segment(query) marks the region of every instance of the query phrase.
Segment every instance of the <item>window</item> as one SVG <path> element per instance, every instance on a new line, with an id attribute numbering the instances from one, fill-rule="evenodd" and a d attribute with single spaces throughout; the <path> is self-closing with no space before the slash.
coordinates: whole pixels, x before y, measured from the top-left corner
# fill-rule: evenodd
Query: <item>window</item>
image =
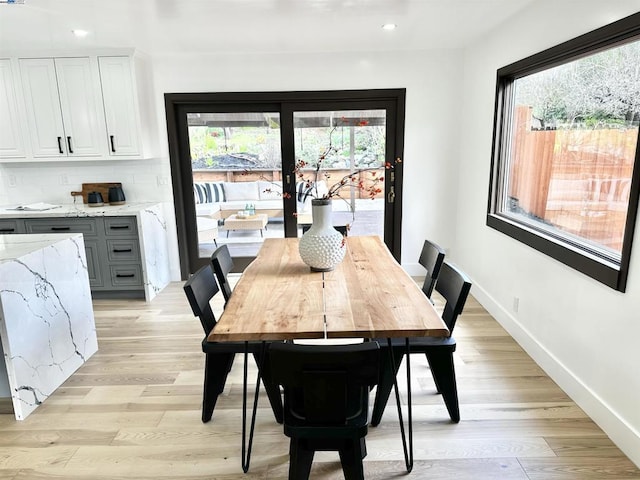
<path id="1" fill-rule="evenodd" d="M 619 291 L 625 290 L 632 238 L 637 210 L 640 169 L 638 144 L 640 115 L 640 14 L 637 14 L 498 70 L 492 169 L 487 224 L 492 227 L 566 264 Z"/>

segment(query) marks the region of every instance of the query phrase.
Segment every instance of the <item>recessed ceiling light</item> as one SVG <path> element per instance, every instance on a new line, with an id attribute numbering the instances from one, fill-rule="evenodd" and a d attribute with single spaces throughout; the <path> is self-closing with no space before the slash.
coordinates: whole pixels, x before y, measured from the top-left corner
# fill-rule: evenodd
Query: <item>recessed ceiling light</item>
<path id="1" fill-rule="evenodd" d="M 75 29 L 71 31 L 75 36 L 81 38 L 86 37 L 89 33 L 88 31 L 80 29 Z"/>
<path id="2" fill-rule="evenodd" d="M 382 29 L 390 31 L 396 29 L 397 27 L 397 25 L 392 23 L 389 23 L 382 25 Z"/>

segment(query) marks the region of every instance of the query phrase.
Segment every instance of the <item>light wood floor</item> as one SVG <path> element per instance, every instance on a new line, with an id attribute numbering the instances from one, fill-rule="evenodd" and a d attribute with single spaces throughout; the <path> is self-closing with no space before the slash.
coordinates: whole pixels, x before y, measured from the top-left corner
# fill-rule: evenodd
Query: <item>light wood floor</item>
<path id="1" fill-rule="evenodd" d="M 188 480 L 267 479 L 286 479 L 288 468 L 288 441 L 274 421 L 265 396 L 260 399 L 253 458 L 249 473 L 243 475 L 240 464 L 241 394 L 242 364 L 236 363 L 210 424 L 201 424 L 200 416 L 203 358 L 200 348 L 202 336 L 200 324 L 191 314 L 179 282 L 171 285 L 149 304 L 139 301 L 98 301 L 94 303 L 100 351 L 24 422 L 16 422 L 12 415 L 0 415 L 0 479 L 63 479 L 67 480 L 172 479 Z M 458 385 L 462 420 L 458 425 L 450 423 L 441 399 L 435 392 L 425 359 L 412 355 L 416 466 L 409 479 L 520 479 L 541 480 L 640 479 L 640 471 L 614 446 L 605 434 L 554 384 L 474 299 L 470 299 L 456 328 Z M 388 408 L 381 425 L 368 431 L 365 470 L 367 479 L 392 479 L 405 477 L 399 430 L 394 408 Z M 317 455 L 311 479 L 343 479 L 336 453 L 326 452 Z"/>

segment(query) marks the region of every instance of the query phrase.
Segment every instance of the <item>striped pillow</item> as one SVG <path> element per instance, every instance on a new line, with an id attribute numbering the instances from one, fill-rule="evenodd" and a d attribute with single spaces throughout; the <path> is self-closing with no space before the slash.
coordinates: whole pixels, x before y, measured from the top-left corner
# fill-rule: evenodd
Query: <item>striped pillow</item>
<path id="1" fill-rule="evenodd" d="M 297 201 L 303 203 L 307 200 L 308 197 L 312 196 L 313 192 L 313 185 L 307 187 L 307 182 L 301 181 L 296 184 Z"/>
<path id="2" fill-rule="evenodd" d="M 217 182 L 215 183 L 210 183 L 206 184 L 210 187 L 210 197 L 212 203 L 222 202 L 226 202 L 226 197 L 224 187 L 222 182 Z"/>
<path id="3" fill-rule="evenodd" d="M 194 194 L 195 202 L 196 204 L 200 204 L 205 203 L 206 199 L 206 193 L 203 184 L 195 183 L 194 183 Z"/>
<path id="4" fill-rule="evenodd" d="M 196 204 L 207 203 L 214 203 L 227 201 L 226 200 L 224 188 L 222 182 L 199 182 L 194 184 L 194 196 Z"/>

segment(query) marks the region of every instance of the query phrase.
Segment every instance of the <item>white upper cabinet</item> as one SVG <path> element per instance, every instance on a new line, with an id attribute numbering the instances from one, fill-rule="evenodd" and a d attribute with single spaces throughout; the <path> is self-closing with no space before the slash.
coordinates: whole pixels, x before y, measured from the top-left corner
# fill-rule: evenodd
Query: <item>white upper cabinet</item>
<path id="1" fill-rule="evenodd" d="M 145 56 L 134 51 L 112 50 L 95 55 L 76 55 L 72 52 L 65 56 L 47 57 L 20 55 L 10 58 L 0 58 L 0 162 L 83 161 L 156 158 L 159 150 L 157 121 L 153 93 L 153 79 Z"/>
<path id="2" fill-rule="evenodd" d="M 107 132 L 109 156 L 136 156 L 141 154 L 141 146 L 139 113 L 136 107 L 137 101 L 132 70 L 131 59 L 125 56 L 103 56 L 98 58 Z"/>
<path id="3" fill-rule="evenodd" d="M 79 58 L 36 58 L 19 60 L 32 152 L 33 157 L 98 157 L 104 155 L 106 147 L 104 132 L 104 118 L 101 108 L 99 84 L 96 73 L 89 57 Z"/>
<path id="4" fill-rule="evenodd" d="M 16 93 L 14 85 L 12 66 L 10 59 L 0 59 L 0 158 L 25 158 L 25 152 L 21 124 L 18 114 Z"/>

